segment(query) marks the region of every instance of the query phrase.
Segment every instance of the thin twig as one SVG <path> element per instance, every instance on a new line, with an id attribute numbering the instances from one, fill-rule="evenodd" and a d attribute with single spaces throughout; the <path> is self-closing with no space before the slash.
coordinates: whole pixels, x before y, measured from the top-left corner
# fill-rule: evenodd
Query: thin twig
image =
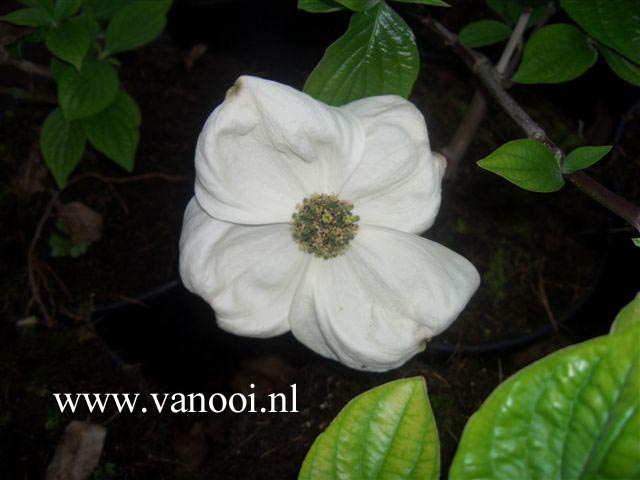
<path id="1" fill-rule="evenodd" d="M 38 244 L 41 238 L 44 227 L 51 215 L 54 207 L 58 201 L 62 191 L 54 191 L 42 215 L 39 220 L 30 243 L 27 253 L 27 274 L 32 297 L 29 302 L 25 314 L 27 314 L 32 305 L 32 299 L 37 305 L 45 321 L 48 326 L 53 326 L 54 322 L 53 316 L 43 301 L 40 290 L 37 274 L 44 276 L 43 272 L 39 271 L 36 250 Z M 72 178 L 66 185 L 67 188 L 89 178 L 97 179 L 108 184 L 114 183 L 123 184 L 139 181 L 157 179 L 172 182 L 188 181 L 190 177 L 172 175 L 161 173 L 150 173 L 126 177 L 113 177 L 105 176 L 95 173 L 89 172 Z"/>
<path id="2" fill-rule="evenodd" d="M 52 316 L 49 312 L 41 297 L 37 279 L 36 278 L 36 265 L 37 259 L 35 253 L 38 242 L 42 234 L 42 231 L 47 220 L 48 220 L 61 192 L 59 191 L 53 193 L 38 223 L 27 252 L 27 273 L 32 296 L 34 300 L 40 309 L 45 321 L 48 326 L 53 326 L 54 321 Z"/>
<path id="3" fill-rule="evenodd" d="M 460 42 L 455 34 L 431 17 L 424 17 L 419 20 L 443 40 L 478 77 L 486 89 L 508 115 L 522 128 L 529 138 L 536 140 L 546 145 L 559 160 L 561 165 L 567 157 L 562 150 L 550 139 L 546 133 L 508 93 L 501 83 L 501 79 L 486 56 L 465 46 Z M 570 181 L 589 196 L 624 220 L 640 232 L 640 208 L 610 190 L 582 171 L 564 175 Z"/>
<path id="4" fill-rule="evenodd" d="M 52 95 L 44 94 L 30 91 L 14 87 L 4 87 L 0 86 L 0 95 L 7 95 L 19 100 L 28 101 L 39 103 L 44 103 L 54 105 L 58 103 L 56 98 Z"/>
<path id="5" fill-rule="evenodd" d="M 12 57 L 4 48 L 0 46 L 0 64 L 4 64 L 12 66 L 24 72 L 37 75 L 48 78 L 52 78 L 51 70 L 48 67 L 25 60 L 19 60 Z"/>

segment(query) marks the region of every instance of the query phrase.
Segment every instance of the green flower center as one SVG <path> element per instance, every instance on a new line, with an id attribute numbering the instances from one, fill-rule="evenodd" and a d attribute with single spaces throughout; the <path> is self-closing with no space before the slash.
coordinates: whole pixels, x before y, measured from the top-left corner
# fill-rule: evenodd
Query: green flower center
<path id="1" fill-rule="evenodd" d="M 352 214 L 353 204 L 347 201 L 338 199 L 337 194 L 313 194 L 303 200 L 302 204 L 298 204 L 292 216 L 292 236 L 304 252 L 326 259 L 332 258 L 342 254 L 349 248 L 350 243 L 357 233 L 359 217 Z"/>

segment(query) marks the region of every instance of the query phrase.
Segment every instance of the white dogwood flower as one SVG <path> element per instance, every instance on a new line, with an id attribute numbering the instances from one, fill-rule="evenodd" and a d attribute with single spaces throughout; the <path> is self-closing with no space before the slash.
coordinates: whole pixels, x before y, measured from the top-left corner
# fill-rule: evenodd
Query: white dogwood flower
<path id="1" fill-rule="evenodd" d="M 425 341 L 443 331 L 455 320 L 479 285 L 479 275 L 471 263 L 446 247 L 417 235 L 431 226 L 439 208 L 444 159 L 431 152 L 423 116 L 412 104 L 399 96 L 381 96 L 362 99 L 341 107 L 331 107 L 285 85 L 245 75 L 239 79 L 207 121 L 197 143 L 195 196 L 186 209 L 181 239 L 180 272 L 185 286 L 213 306 L 220 327 L 235 334 L 253 337 L 269 337 L 291 331 L 298 340 L 317 353 L 360 370 L 383 371 L 399 366 L 425 347 Z"/>

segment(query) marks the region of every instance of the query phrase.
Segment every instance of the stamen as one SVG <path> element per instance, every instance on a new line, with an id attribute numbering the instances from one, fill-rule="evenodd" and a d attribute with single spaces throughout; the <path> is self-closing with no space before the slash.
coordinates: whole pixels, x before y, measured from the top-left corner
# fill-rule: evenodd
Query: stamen
<path id="1" fill-rule="evenodd" d="M 303 200 L 302 204 L 298 204 L 292 216 L 292 236 L 304 252 L 326 259 L 333 258 L 347 251 L 351 242 L 357 234 L 359 217 L 352 214 L 353 205 L 350 201 L 341 200 L 334 194 L 313 194 Z"/>

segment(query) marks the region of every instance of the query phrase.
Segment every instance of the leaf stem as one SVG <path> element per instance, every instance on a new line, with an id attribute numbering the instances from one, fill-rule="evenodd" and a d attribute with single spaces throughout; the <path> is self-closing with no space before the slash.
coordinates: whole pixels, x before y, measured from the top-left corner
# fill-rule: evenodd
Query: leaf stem
<path id="1" fill-rule="evenodd" d="M 507 114 L 522 128 L 529 138 L 536 140 L 546 145 L 556 156 L 562 165 L 566 157 L 565 153 L 550 139 L 546 133 L 510 95 L 503 86 L 499 74 L 486 56 L 465 46 L 461 43 L 456 35 L 430 16 L 420 18 L 421 23 L 441 38 L 476 75 L 487 90 Z M 596 201 L 627 222 L 640 233 L 640 208 L 610 190 L 582 171 L 564 175 L 567 179 Z"/>

